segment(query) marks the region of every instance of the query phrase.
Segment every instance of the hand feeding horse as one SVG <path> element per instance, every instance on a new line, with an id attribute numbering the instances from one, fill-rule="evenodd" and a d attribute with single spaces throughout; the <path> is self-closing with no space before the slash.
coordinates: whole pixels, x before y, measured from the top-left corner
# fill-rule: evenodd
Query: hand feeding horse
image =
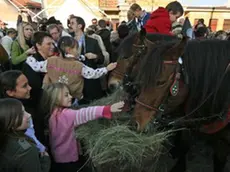
<path id="1" fill-rule="evenodd" d="M 140 94 L 135 98 L 136 104 L 134 110 L 134 116 L 138 126 L 138 130 L 143 131 L 151 120 L 156 124 L 166 126 L 186 127 L 195 133 L 206 133 L 203 138 L 207 138 L 214 151 L 214 171 L 219 172 L 223 171 L 227 157 L 230 152 L 230 132 L 228 122 L 230 121 L 229 104 L 230 74 L 229 70 L 230 54 L 229 48 L 230 42 L 226 41 L 210 40 L 194 40 L 187 43 L 187 39 L 183 38 L 182 42 L 163 42 L 157 46 L 155 46 L 147 53 L 141 66 L 136 81 L 140 82 Z M 189 149 L 189 137 L 181 137 L 181 153 L 178 162 L 172 171 L 181 172 L 186 170 L 185 156 Z M 183 112 L 178 114 L 172 112 L 179 108 Z M 184 108 L 184 102 L 186 102 Z"/>

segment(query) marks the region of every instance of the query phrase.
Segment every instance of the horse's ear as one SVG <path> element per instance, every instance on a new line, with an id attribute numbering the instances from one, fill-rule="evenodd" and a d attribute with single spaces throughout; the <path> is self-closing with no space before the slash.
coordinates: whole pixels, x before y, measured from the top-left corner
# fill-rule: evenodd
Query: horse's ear
<path id="1" fill-rule="evenodd" d="M 187 44 L 187 42 L 189 39 L 189 37 L 185 36 L 183 36 L 182 40 L 176 44 L 165 53 L 165 56 L 168 57 L 172 58 L 174 60 L 178 60 L 179 57 L 183 55 L 185 48 Z"/>
<path id="2" fill-rule="evenodd" d="M 141 40 L 144 40 L 146 37 L 146 32 L 145 28 L 142 27 L 139 33 L 139 36 Z"/>

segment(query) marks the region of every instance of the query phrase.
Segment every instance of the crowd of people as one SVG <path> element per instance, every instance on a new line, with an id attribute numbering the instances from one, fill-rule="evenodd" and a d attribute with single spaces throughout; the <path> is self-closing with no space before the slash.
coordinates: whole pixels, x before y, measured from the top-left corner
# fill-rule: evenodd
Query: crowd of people
<path id="1" fill-rule="evenodd" d="M 129 35 L 137 32 L 144 28 L 148 34 L 155 33 L 180 36 L 184 20 L 179 18 L 183 15 L 184 11 L 182 6 L 179 2 L 175 1 L 168 4 L 165 8 L 161 7 L 151 13 L 146 12 L 136 3 L 131 6 L 127 14 L 127 21 L 121 22 L 116 31 L 111 29 L 110 23 L 103 19 L 92 19 L 92 25 L 87 27 L 83 18 L 74 15 L 70 15 L 68 21 L 68 29 L 64 28 L 61 22 L 52 17 L 48 19 L 44 19 L 37 24 L 28 19 L 28 22 L 23 21 L 20 14 L 17 23 L 17 29 L 11 28 L 6 29 L 4 24 L 0 31 L 1 40 L 0 49 L 0 97 L 0 171 L 7 172 L 13 172 L 18 170 L 22 172 L 37 171 L 35 172 L 61 171 L 76 172 L 84 163 L 84 159 L 81 155 L 81 146 L 75 137 L 74 130 L 77 127 L 91 120 L 102 118 L 111 119 L 114 112 L 121 112 L 125 102 L 119 102 L 109 106 L 101 106 L 89 107 L 78 109 L 79 105 L 86 105 L 95 100 L 102 98 L 108 94 L 107 85 L 107 74 L 111 71 L 116 68 L 117 64 L 116 50 L 122 41 Z M 194 34 L 197 39 L 204 39 L 210 37 L 211 33 L 210 29 L 204 24 L 204 20 L 200 19 L 194 29 Z M 214 38 L 223 39 L 229 39 L 229 34 L 224 31 L 219 31 L 214 34 Z"/>

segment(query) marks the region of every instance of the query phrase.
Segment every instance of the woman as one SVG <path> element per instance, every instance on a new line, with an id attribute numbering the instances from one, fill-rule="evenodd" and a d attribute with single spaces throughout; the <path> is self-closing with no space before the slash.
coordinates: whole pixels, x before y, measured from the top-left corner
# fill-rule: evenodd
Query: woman
<path id="1" fill-rule="evenodd" d="M 13 69 L 23 70 L 22 69 L 22 65 L 24 61 L 25 61 L 27 57 L 36 53 L 35 49 L 33 46 L 31 39 L 33 35 L 33 28 L 31 24 L 26 22 L 24 22 L 18 24 L 18 36 L 14 42 L 12 43 L 11 54 L 11 58 L 13 66 L 12 65 Z"/>
<path id="2" fill-rule="evenodd" d="M 33 140 L 32 140 L 23 133 L 30 125 L 30 121 L 31 115 L 25 111 L 23 106 L 20 101 L 15 99 L 7 98 L 0 100 L 0 171 L 9 172 L 13 172 L 18 171 L 23 172 L 27 172 L 31 171 L 36 172 L 48 172 L 50 167 L 50 162 L 49 157 L 47 153 L 40 156 L 38 151 Z"/>

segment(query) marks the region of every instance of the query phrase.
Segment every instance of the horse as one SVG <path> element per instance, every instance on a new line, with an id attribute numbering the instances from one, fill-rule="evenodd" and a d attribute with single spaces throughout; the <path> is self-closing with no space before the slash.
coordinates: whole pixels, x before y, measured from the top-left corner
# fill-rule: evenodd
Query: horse
<path id="1" fill-rule="evenodd" d="M 130 79 L 135 78 L 138 72 L 138 66 L 140 65 L 140 61 L 141 61 L 143 56 L 147 53 L 148 49 L 153 46 L 159 42 L 164 41 L 176 40 L 177 38 L 176 36 L 172 36 L 160 34 L 146 34 L 145 30 L 143 29 L 138 33 L 132 34 L 125 38 L 117 49 L 116 53 L 118 57 L 117 62 L 118 64 L 116 68 L 110 73 L 108 81 L 108 87 L 111 92 L 113 92 L 121 86 L 130 83 Z M 125 84 L 122 84 L 124 80 Z M 129 78 L 126 77 L 129 76 Z"/>
<path id="2" fill-rule="evenodd" d="M 196 135 L 201 134 L 204 139 L 208 138 L 208 142 L 213 147 L 214 153 L 214 171 L 219 172 L 223 171 L 227 157 L 230 152 L 229 146 L 230 142 L 230 132 L 228 123 L 230 120 L 229 105 L 230 71 L 229 73 L 230 52 L 228 49 L 230 42 L 218 40 L 194 40 L 190 41 L 185 37 L 179 42 L 165 42 L 156 46 L 143 58 L 144 60 L 139 70 L 139 73 L 136 79 L 139 83 L 140 89 L 139 95 L 135 98 L 136 103 L 133 114 L 139 131 L 144 131 L 152 121 L 155 125 L 171 127 L 185 127 L 187 128 L 180 138 L 181 151 L 178 162 L 172 170 L 173 171 L 181 172 L 186 170 L 185 158 L 190 146 L 190 138 L 186 131 Z M 178 108 L 181 110 L 178 114 L 172 112 Z"/>

